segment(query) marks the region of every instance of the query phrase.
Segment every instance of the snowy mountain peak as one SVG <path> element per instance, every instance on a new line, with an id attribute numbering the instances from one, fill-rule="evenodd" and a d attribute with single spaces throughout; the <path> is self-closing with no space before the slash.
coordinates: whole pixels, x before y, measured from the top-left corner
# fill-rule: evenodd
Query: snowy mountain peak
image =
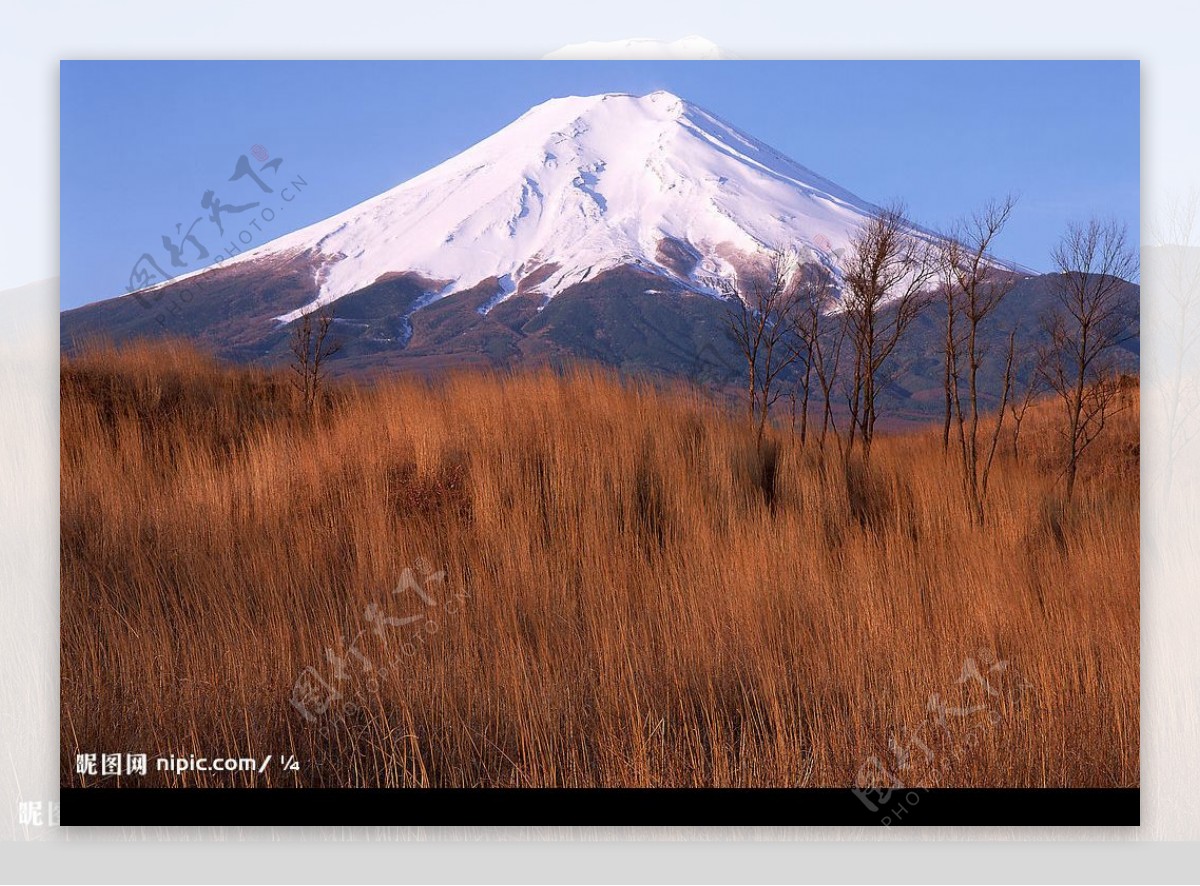
<path id="1" fill-rule="evenodd" d="M 783 250 L 790 260 L 845 268 L 847 246 L 879 210 L 696 104 L 667 91 L 558 97 L 532 107 L 497 132 L 410 180 L 336 215 L 222 263 L 144 291 L 63 312 L 60 329 L 65 353 L 99 337 L 117 344 L 148 338 L 184 338 L 226 359 L 272 365 L 291 362 L 296 328 L 285 324 L 318 306 L 334 301 L 334 337 L 341 345 L 332 372 L 373 379 L 395 371 L 434 376 L 450 369 L 564 366 L 579 360 L 656 378 L 675 378 L 725 391 L 743 388 L 744 355 L 726 333 L 729 306 L 719 298 L 726 280 L 757 265 L 765 248 Z M 927 359 L 930 326 L 906 344 L 904 399 L 916 415 L 936 404 L 943 378 Z M 1049 282 L 1034 276 L 1008 302 L 1028 331 L 1049 297 Z M 938 235 L 915 229 L 931 241 Z"/>
<path id="2" fill-rule="evenodd" d="M 796 248 L 831 262 L 875 208 L 701 108 L 662 89 L 642 96 L 621 93 L 553 98 L 534 107 L 506 127 L 436 167 L 338 215 L 260 247 L 239 260 L 247 261 L 290 250 L 317 255 L 319 292 L 314 302 L 278 318 L 283 322 L 370 285 L 389 273 L 414 272 L 445 285 L 436 296 L 445 296 L 496 278 L 498 291 L 488 310 L 515 291 L 523 279 L 538 271 L 537 285 L 525 287 L 547 299 L 575 284 L 619 265 L 633 265 L 673 279 L 696 291 L 708 291 L 704 280 L 730 275 L 742 260 L 765 248 Z"/>

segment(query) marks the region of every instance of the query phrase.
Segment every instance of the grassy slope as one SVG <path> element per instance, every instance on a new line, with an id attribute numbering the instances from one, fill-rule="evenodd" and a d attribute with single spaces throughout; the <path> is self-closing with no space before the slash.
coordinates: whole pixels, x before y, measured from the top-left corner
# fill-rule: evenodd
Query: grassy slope
<path id="1" fill-rule="evenodd" d="M 64 782 L 76 783 L 75 752 L 113 750 L 212 755 L 295 754 L 299 773 L 152 775 L 136 784 L 517 785 L 848 785 L 872 755 L 890 761 L 889 741 L 924 744 L 902 776 L 907 785 L 1129 785 L 1138 783 L 1138 549 L 1137 408 L 1124 412 L 1087 464 L 1076 508 L 1064 513 L 1054 494 L 1052 413 L 1044 406 L 1025 423 L 1022 461 L 1002 452 L 993 479 L 993 512 L 986 528 L 972 527 L 934 431 L 880 439 L 870 473 L 779 436 L 772 504 L 765 499 L 762 464 L 741 424 L 693 392 L 637 386 L 601 372 L 472 375 L 335 389 L 315 425 L 299 419 L 283 376 L 218 366 L 184 349 L 159 347 L 64 361 L 62 373 L 62 753 Z M 331 711 L 310 724 L 289 703 L 294 683 L 309 665 L 341 693 Z M 413 593 L 391 594 L 406 567 L 423 561 L 447 573 L 428 607 Z M 1009 663 L 985 685 L 962 677 L 968 659 L 985 671 L 991 654 Z M 419 616 L 418 622 L 371 631 L 371 605 L 392 617 Z M 959 711 L 940 729 L 930 699 Z M 343 680 L 325 650 L 346 660 Z"/>

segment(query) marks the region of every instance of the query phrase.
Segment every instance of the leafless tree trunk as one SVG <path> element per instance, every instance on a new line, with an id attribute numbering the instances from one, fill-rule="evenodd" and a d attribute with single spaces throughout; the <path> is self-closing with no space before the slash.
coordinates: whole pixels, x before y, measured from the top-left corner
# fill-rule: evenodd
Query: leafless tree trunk
<path id="1" fill-rule="evenodd" d="M 1015 284 L 1015 277 L 1005 269 L 998 267 L 990 257 L 991 247 L 1011 216 L 1014 201 L 1011 197 L 990 203 L 980 211 L 958 224 L 942 246 L 943 288 L 947 305 L 946 370 L 947 402 L 952 409 L 961 459 L 964 485 L 972 518 L 979 526 L 985 522 L 988 484 L 992 462 L 1004 421 L 1012 382 L 1015 336 L 1010 334 L 1005 364 L 1002 395 L 989 439 L 981 439 L 981 412 L 979 374 L 986 352 L 981 334 L 985 321 L 995 312 Z M 968 403 L 964 406 L 962 388 L 965 384 Z M 958 340 L 956 328 L 960 322 L 962 339 Z"/>
<path id="2" fill-rule="evenodd" d="M 340 350 L 342 344 L 329 340 L 329 333 L 333 320 L 333 310 L 322 308 L 317 314 L 315 326 L 312 312 L 304 314 L 294 325 L 290 346 L 292 357 L 290 367 L 294 374 L 293 383 L 300 394 L 305 414 L 314 415 L 322 386 L 326 376 L 325 361 Z"/>
<path id="3" fill-rule="evenodd" d="M 781 374 L 801 357 L 801 344 L 794 334 L 797 313 L 800 307 L 800 263 L 793 253 L 771 252 L 759 267 L 748 270 L 734 281 L 720 280 L 715 283 L 731 304 L 727 319 L 729 330 L 747 364 L 747 387 L 748 417 L 755 434 L 757 445 L 761 447 L 770 410 L 780 394 L 778 382 Z"/>
<path id="4" fill-rule="evenodd" d="M 946 309 L 944 351 L 944 392 L 945 402 L 942 441 L 943 452 L 948 452 L 953 411 L 953 393 L 955 380 L 957 376 L 957 341 L 955 323 L 957 313 L 956 290 L 951 280 L 943 280 L 942 293 Z"/>
<path id="5" fill-rule="evenodd" d="M 1126 228 L 1114 221 L 1093 220 L 1084 225 L 1071 225 L 1055 250 L 1054 260 L 1058 270 L 1055 289 L 1056 309 L 1042 321 L 1050 341 L 1043 352 L 1043 377 L 1058 397 L 1064 409 L 1064 471 L 1066 500 L 1072 501 L 1080 459 L 1102 431 L 1109 416 L 1119 404 L 1120 384 L 1111 358 L 1113 350 L 1133 335 L 1129 328 L 1134 314 L 1134 291 L 1128 282 L 1138 274 L 1138 256 L 1129 242 Z"/>
<path id="6" fill-rule="evenodd" d="M 1043 389 L 1043 368 L 1038 360 L 1028 370 L 1025 382 L 1018 397 L 1015 393 L 1009 402 L 1009 410 L 1013 423 L 1012 443 L 1014 459 L 1020 459 L 1019 441 L 1022 425 L 1029 408 Z"/>
<path id="7" fill-rule="evenodd" d="M 824 452 L 828 433 L 832 432 L 840 451 L 843 446 L 832 411 L 836 384 L 848 325 L 845 321 L 844 315 L 837 315 L 831 342 L 823 336 L 817 336 L 814 363 L 823 398 L 822 425 L 819 440 L 819 449 Z"/>
<path id="8" fill-rule="evenodd" d="M 823 374 L 823 338 L 826 334 L 824 321 L 825 314 L 834 298 L 836 289 L 833 275 L 824 267 L 813 263 L 802 268 L 798 294 L 799 305 L 795 315 L 795 334 L 800 343 L 803 370 L 797 382 L 801 392 L 800 437 L 802 445 L 808 441 L 809 408 L 814 380 L 824 388 Z"/>
<path id="9" fill-rule="evenodd" d="M 906 331 L 930 300 L 928 286 L 936 271 L 930 243 L 914 232 L 901 207 L 897 205 L 881 210 L 851 242 L 846 260 L 843 320 L 847 323 L 847 337 L 854 352 L 854 369 L 847 392 L 850 423 L 846 455 L 852 453 L 857 436 L 865 461 L 869 461 L 878 413 L 878 398 L 883 381 L 882 370 Z"/>

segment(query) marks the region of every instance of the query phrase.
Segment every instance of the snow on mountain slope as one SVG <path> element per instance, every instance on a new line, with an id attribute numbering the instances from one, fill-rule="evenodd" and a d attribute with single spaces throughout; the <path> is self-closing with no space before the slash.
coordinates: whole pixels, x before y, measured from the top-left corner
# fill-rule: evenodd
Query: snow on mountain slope
<path id="1" fill-rule="evenodd" d="M 704 279 L 732 274 L 738 258 L 765 248 L 806 247 L 817 258 L 833 261 L 874 207 L 696 106 L 664 91 L 644 96 L 613 94 L 553 99 L 535 107 L 508 126 L 438 166 L 343 213 L 276 240 L 237 258 L 241 262 L 290 251 L 314 251 L 319 255 L 318 296 L 314 302 L 277 319 L 285 322 L 373 283 L 386 273 L 411 271 L 448 284 L 437 297 L 466 289 L 494 276 L 501 282 L 488 310 L 515 291 L 523 278 L 546 264 L 557 270 L 532 290 L 547 298 L 608 268 L 631 263 L 705 291 Z M 662 248 L 682 245 L 698 259 L 690 269 L 662 259 Z"/>

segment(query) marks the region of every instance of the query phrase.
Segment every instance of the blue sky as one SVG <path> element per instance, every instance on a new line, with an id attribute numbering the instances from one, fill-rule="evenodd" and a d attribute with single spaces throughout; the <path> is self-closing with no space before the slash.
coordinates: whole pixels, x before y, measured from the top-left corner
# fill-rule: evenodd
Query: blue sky
<path id="1" fill-rule="evenodd" d="M 183 273 L 214 259 L 237 232 L 225 213 L 226 236 L 220 237 L 200 203 L 210 189 L 227 207 L 256 203 L 277 210 L 271 223 L 260 222 L 247 249 L 349 207 L 436 165 L 509 123 L 534 104 L 559 95 L 667 90 L 693 101 L 872 203 L 903 198 L 916 222 L 941 227 L 992 197 L 1017 192 L 1021 202 L 996 252 L 1038 270 L 1049 270 L 1051 249 L 1066 223 L 1093 215 L 1116 216 L 1136 235 L 1139 218 L 1139 68 L 1132 62 L 219 62 L 63 62 L 61 70 L 61 296 L 63 309 L 126 292 L 133 264 L 147 252 L 168 272 Z M 204 261 L 189 242 L 179 255 L 188 267 L 172 269 L 163 234 L 178 243 L 190 227 L 210 256 Z M 268 193 L 247 176 L 229 182 L 240 156 L 247 155 Z M 298 179 L 306 183 L 281 201 L 282 186 Z"/>

